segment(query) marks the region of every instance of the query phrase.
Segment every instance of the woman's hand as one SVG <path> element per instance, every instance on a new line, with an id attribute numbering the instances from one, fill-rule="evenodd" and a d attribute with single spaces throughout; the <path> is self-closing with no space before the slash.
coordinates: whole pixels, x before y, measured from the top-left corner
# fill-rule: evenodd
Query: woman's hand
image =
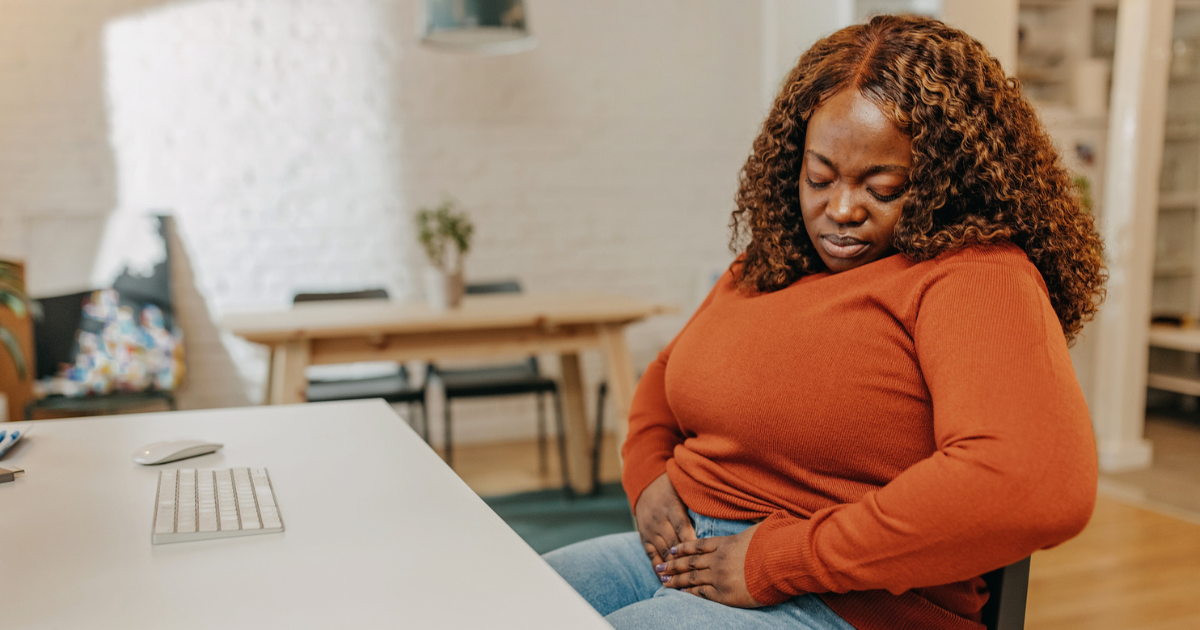
<path id="1" fill-rule="evenodd" d="M 635 507 L 636 523 L 644 547 L 651 562 L 655 566 L 661 565 L 669 556 L 669 549 L 683 543 L 696 540 L 696 535 L 685 506 L 672 485 L 665 472 L 646 487 L 639 497 Z"/>
<path id="2" fill-rule="evenodd" d="M 751 596 L 746 583 L 744 569 L 746 555 L 752 536 L 758 525 L 754 525 L 736 535 L 724 537 L 715 537 L 681 543 L 674 549 L 669 551 L 673 559 L 655 567 L 666 587 L 674 588 L 733 607 L 750 608 L 763 606 Z"/>

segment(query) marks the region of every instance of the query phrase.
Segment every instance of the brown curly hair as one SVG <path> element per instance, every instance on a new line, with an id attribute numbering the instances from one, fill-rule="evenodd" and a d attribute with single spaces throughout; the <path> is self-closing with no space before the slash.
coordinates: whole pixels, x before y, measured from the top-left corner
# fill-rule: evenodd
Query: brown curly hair
<path id="1" fill-rule="evenodd" d="M 804 227 L 798 192 L 807 121 L 823 100 L 851 86 L 871 101 L 912 140 L 912 168 L 892 246 L 916 262 L 964 247 L 1009 242 L 1022 248 L 1046 281 L 1052 305 L 1069 341 L 1093 315 L 1102 297 L 1106 273 L 1102 259 L 1102 244 L 1091 216 L 1082 210 L 1078 190 L 1017 81 L 1006 76 L 998 61 L 975 39 L 939 21 L 923 17 L 883 15 L 836 32 L 812 45 L 787 77 L 742 170 L 732 221 L 731 248 L 737 251 L 746 244 L 738 281 L 742 290 L 768 292 L 784 288 L 801 277 L 825 268 Z"/>

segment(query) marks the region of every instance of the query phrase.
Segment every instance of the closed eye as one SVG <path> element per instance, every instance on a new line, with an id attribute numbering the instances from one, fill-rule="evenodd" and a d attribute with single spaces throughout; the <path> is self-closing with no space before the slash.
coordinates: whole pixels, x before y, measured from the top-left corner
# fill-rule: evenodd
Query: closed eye
<path id="1" fill-rule="evenodd" d="M 819 190 L 827 188 L 831 182 L 820 182 L 820 183 L 812 181 L 807 175 L 805 179 L 806 184 L 815 189 Z"/>
<path id="2" fill-rule="evenodd" d="M 881 195 L 874 191 L 870 191 L 873 196 L 880 202 L 888 202 L 893 201 L 899 198 L 903 195 L 903 189 L 891 195 Z"/>

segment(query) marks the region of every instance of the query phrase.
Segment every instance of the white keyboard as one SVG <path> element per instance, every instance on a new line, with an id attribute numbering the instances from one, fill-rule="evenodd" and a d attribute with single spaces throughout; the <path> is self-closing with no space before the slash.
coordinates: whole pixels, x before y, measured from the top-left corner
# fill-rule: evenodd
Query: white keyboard
<path id="1" fill-rule="evenodd" d="M 200 469 L 164 470 L 160 472 L 153 529 L 152 544 L 158 544 L 269 533 L 282 532 L 284 528 L 266 468 L 234 468 L 230 469 Z"/>

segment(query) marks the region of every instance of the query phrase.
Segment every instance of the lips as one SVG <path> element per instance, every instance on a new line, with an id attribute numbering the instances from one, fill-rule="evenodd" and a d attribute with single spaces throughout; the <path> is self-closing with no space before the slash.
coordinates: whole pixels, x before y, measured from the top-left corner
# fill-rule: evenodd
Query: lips
<path id="1" fill-rule="evenodd" d="M 823 248 L 828 255 L 835 258 L 852 258 L 858 255 L 869 246 L 868 242 L 851 236 L 845 235 L 826 234 L 820 237 L 821 243 Z"/>

